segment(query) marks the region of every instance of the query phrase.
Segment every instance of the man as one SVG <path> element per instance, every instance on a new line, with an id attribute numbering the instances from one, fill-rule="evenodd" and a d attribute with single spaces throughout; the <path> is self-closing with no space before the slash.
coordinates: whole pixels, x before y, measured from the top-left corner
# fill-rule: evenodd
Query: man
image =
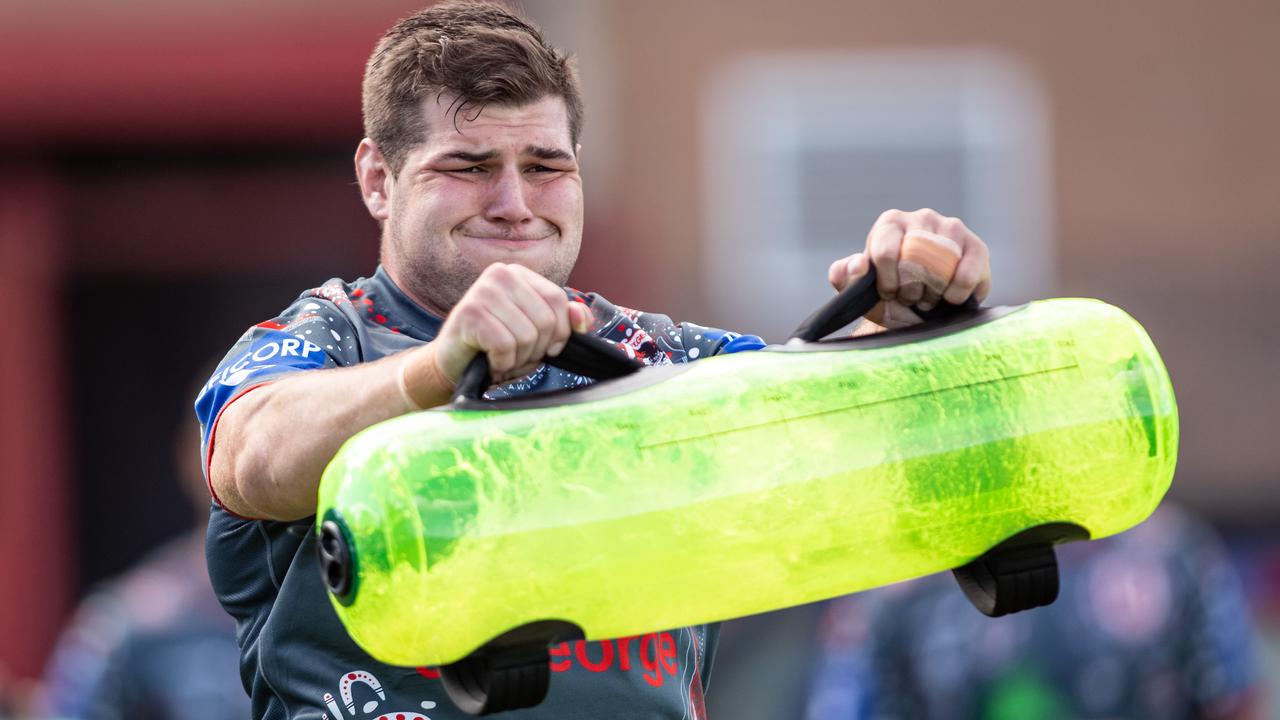
<path id="1" fill-rule="evenodd" d="M 366 134 L 354 161 L 364 203 L 382 228 L 381 265 L 373 277 L 349 283 L 334 280 L 304 294 L 277 318 L 250 329 L 231 351 L 198 399 L 213 506 L 208 541 L 211 577 L 225 607 L 239 621 L 243 672 L 257 718 L 365 716 L 457 718 L 431 669 L 396 668 L 377 663 L 349 640 L 328 603 L 315 563 L 312 530 L 318 480 L 325 465 L 346 438 L 377 421 L 445 403 L 465 366 L 478 353 L 487 353 L 498 396 L 582 385 L 588 380 L 540 365 L 541 358 L 559 353 L 573 329 L 620 342 L 652 365 L 759 347 L 762 341 L 614 306 L 601 297 L 563 289 L 580 249 L 584 200 L 578 162 L 582 101 L 570 60 L 546 44 L 536 28 L 500 5 L 445 3 L 403 20 L 385 35 L 368 63 L 363 91 Z M 552 684 L 546 700 L 521 718 L 702 718 L 702 697 L 716 640 L 714 627 L 674 629 L 606 648 L 598 642 L 552 647 Z M 873 257 L 891 316 L 909 306 L 984 297 L 990 282 L 986 248 L 960 221 L 929 211 L 893 213 L 884 215 L 871 232 L 865 252 L 833 262 L 828 278 L 839 288 L 865 273 Z M 935 231 L 953 240 L 961 257 L 951 284 L 920 276 L 899 284 L 897 257 L 905 231 Z"/>

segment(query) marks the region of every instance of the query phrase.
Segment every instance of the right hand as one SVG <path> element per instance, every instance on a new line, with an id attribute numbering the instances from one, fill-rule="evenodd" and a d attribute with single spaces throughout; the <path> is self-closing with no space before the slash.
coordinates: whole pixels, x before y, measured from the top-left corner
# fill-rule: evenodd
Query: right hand
<path id="1" fill-rule="evenodd" d="M 926 311 L 951 294 L 951 287 L 961 260 L 961 249 L 958 243 L 938 233 L 917 229 L 905 231 L 898 253 L 892 261 L 894 279 L 897 289 L 894 295 L 877 303 L 865 316 L 866 322 L 857 327 L 854 336 L 919 324 L 923 319 L 913 311 L 916 306 Z M 868 253 L 859 253 L 845 260 L 835 262 L 829 270 L 829 279 L 838 291 L 864 276 L 869 270 Z M 961 302 L 973 291 L 968 288 L 959 288 L 954 295 L 962 297 Z M 985 297 L 985 288 L 980 295 Z"/>
<path id="2" fill-rule="evenodd" d="M 529 375 L 546 356 L 557 357 L 570 337 L 570 331 L 585 332 L 590 328 L 591 314 L 586 304 L 569 301 L 564 289 L 531 270 L 517 264 L 495 263 L 486 268 L 450 312 L 434 342 L 439 370 L 455 385 L 476 353 L 488 353 L 492 382 L 499 383 Z"/>
<path id="3" fill-rule="evenodd" d="M 908 326 L 922 321 L 912 308 L 928 311 L 942 300 L 960 306 L 971 296 L 981 303 L 990 292 L 991 278 L 989 251 L 985 243 L 958 218 L 946 217 L 928 208 L 910 212 L 891 210 L 882 213 L 869 232 L 864 251 L 836 261 L 829 269 L 828 278 L 837 291 L 865 275 L 870 260 L 877 268 L 877 284 L 882 302 L 865 315 L 867 320 L 856 335 L 870 330 Z"/>

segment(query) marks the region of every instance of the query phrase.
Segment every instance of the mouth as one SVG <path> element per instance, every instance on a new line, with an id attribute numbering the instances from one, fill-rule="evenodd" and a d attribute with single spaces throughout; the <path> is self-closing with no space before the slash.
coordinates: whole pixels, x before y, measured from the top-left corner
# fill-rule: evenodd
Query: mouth
<path id="1" fill-rule="evenodd" d="M 542 234 L 536 235 L 502 234 L 487 235 L 472 233 L 461 233 L 462 237 L 471 242 L 477 242 L 503 248 L 516 249 L 533 245 L 545 240 L 552 239 L 556 234 L 554 230 Z"/>

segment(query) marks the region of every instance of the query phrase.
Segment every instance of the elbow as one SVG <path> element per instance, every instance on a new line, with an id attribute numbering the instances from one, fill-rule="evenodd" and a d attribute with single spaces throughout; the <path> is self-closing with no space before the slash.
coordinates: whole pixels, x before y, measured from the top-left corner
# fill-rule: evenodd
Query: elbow
<path id="1" fill-rule="evenodd" d="M 208 480 L 214 501 L 222 507 L 238 516 L 250 519 L 270 519 L 262 508 L 262 496 L 253 480 L 256 473 L 252 459 L 252 450 L 225 440 L 214 447 L 210 458 Z"/>
<path id="2" fill-rule="evenodd" d="M 230 497 L 223 500 L 224 507 L 239 515 L 250 518 L 280 521 L 296 521 L 314 513 L 314 499 L 308 500 L 301 497 L 297 486 L 268 443 L 258 440 L 245 443 L 232 462 L 232 472 L 223 484 Z"/>
<path id="3" fill-rule="evenodd" d="M 277 480 L 269 456 L 253 443 L 249 443 L 233 453 L 222 451 L 235 457 L 219 458 L 216 450 L 210 468 L 210 487 L 215 501 L 225 509 L 242 518 L 260 520 L 291 521 L 305 517 L 313 513 L 314 509 L 296 502 L 291 503 L 288 495 L 284 491 L 288 485 Z"/>
<path id="4" fill-rule="evenodd" d="M 246 398 L 227 407 L 220 420 L 211 450 L 209 466 L 209 485 L 215 501 L 225 509 L 239 516 L 250 519 L 288 521 L 300 519 L 314 512 L 314 503 L 299 502 L 290 490 L 296 484 L 288 482 L 288 464 L 274 446 L 272 428 L 262 422 L 263 409 L 257 398 Z"/>

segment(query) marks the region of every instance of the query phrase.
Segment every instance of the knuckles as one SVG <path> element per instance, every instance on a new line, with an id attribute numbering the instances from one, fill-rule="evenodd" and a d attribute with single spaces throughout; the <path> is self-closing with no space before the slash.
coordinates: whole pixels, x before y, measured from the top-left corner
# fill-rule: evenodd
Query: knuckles
<path id="1" fill-rule="evenodd" d="M 962 302 L 969 294 L 985 295 L 990 282 L 989 247 L 960 218 L 943 214 L 932 208 L 927 207 L 908 212 L 897 208 L 886 210 L 879 215 L 869 234 L 866 251 L 872 263 L 886 269 L 896 266 L 904 233 L 911 228 L 935 232 L 956 242 L 962 249 L 963 258 L 943 295 L 950 302 Z M 919 294 L 937 294 L 937 289 L 920 287 L 920 278 L 904 277 L 899 279 L 905 300 L 911 302 Z M 846 280 L 838 269 L 845 260 L 839 260 L 830 267 L 828 277 L 832 284 L 839 287 Z"/>
<path id="2" fill-rule="evenodd" d="M 544 304 L 533 307 L 527 310 L 534 325 L 540 333 L 549 333 L 557 327 L 557 317 L 555 312 L 549 307 Z"/>
<path id="3" fill-rule="evenodd" d="M 943 216 L 935 210 L 928 208 L 923 208 L 908 212 L 897 210 L 892 210 L 882 214 L 881 219 L 891 222 L 904 230 L 912 228 L 931 230 L 936 229 Z"/>
<path id="4" fill-rule="evenodd" d="M 876 243 L 870 250 L 870 255 L 873 261 L 878 265 L 882 265 L 887 262 L 891 262 L 896 260 L 899 252 L 897 246 L 889 243 Z"/>
<path id="5" fill-rule="evenodd" d="M 544 338 L 550 340 L 559 326 L 558 304 L 567 305 L 568 301 L 562 289 L 522 266 L 504 263 L 493 263 L 484 269 L 468 291 L 450 313 L 446 324 L 462 330 L 464 336 L 470 336 L 489 353 L 496 372 L 507 372 Z M 509 324 L 491 317 L 489 310 L 498 305 L 508 305 L 515 301 L 523 318 Z M 522 303 L 517 301 L 517 297 L 528 297 L 526 292 L 515 293 L 515 288 L 530 288 L 544 302 Z"/>
<path id="6" fill-rule="evenodd" d="M 908 214 L 901 210 L 897 209 L 890 209 L 881 213 L 876 222 L 875 225 L 890 224 L 901 225 L 905 223 Z"/>
<path id="7" fill-rule="evenodd" d="M 497 282 L 503 283 L 510 282 L 514 277 L 516 272 L 513 267 L 505 263 L 495 262 L 484 269 L 477 280 L 477 285 L 480 281 Z"/>
<path id="8" fill-rule="evenodd" d="M 968 229 L 960 219 L 955 217 L 941 217 L 937 225 L 939 233 L 960 243 L 968 233 Z"/>
<path id="9" fill-rule="evenodd" d="M 519 346 L 531 346 L 537 343 L 539 332 L 538 328 L 530 324 L 522 324 L 518 327 L 510 329 L 515 338 Z"/>
<path id="10" fill-rule="evenodd" d="M 482 318 L 484 314 L 485 299 L 483 293 L 476 291 L 469 300 L 465 296 L 449 314 L 448 320 L 453 320 L 458 323 L 473 324 Z"/>

